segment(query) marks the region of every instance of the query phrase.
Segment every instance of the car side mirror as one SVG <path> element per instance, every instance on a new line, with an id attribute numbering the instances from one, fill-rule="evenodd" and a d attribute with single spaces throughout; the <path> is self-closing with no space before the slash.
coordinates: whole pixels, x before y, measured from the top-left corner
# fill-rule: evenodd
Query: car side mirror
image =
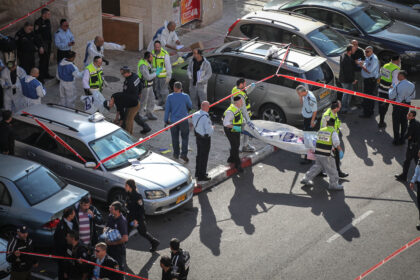
<path id="1" fill-rule="evenodd" d="M 85 164 L 85 168 L 95 168 L 96 167 L 96 163 L 92 162 L 86 162 Z"/>
<path id="2" fill-rule="evenodd" d="M 420 11 L 420 4 L 416 4 L 412 6 L 412 9 L 419 11 Z"/>

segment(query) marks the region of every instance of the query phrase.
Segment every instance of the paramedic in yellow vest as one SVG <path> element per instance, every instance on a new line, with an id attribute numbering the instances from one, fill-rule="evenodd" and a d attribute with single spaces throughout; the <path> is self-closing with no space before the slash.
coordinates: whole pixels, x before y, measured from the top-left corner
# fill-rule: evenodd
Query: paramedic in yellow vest
<path id="1" fill-rule="evenodd" d="M 379 97 L 389 99 L 389 90 L 391 89 L 391 85 L 395 86 L 398 82 L 398 74 L 401 69 L 401 60 L 399 56 L 393 56 L 391 61 L 383 66 L 380 71 L 380 80 L 378 90 Z M 379 111 L 380 119 L 378 126 L 380 128 L 385 128 L 387 124 L 383 121 L 388 110 L 389 103 L 382 102 L 378 102 Z"/>
<path id="2" fill-rule="evenodd" d="M 326 122 L 326 127 L 322 128 L 318 131 L 315 151 L 315 155 L 316 159 L 315 163 L 305 175 L 303 179 L 301 180 L 301 184 L 309 186 L 313 186 L 313 178 L 323 171 L 325 172 L 329 178 L 329 190 L 343 190 L 343 186 L 339 184 L 339 178 L 334 159 L 333 160 L 332 153 L 335 150 L 339 150 L 340 160 L 343 156 L 343 152 L 340 146 L 340 142 L 338 134 L 334 127 L 335 123 L 335 119 L 331 118 Z"/>
<path id="3" fill-rule="evenodd" d="M 102 93 L 103 85 L 108 86 L 103 77 L 102 60 L 103 59 L 99 56 L 95 56 L 93 62 L 91 63 L 85 68 L 82 81 L 86 96 L 87 95 L 91 95 L 93 90 L 98 90 Z"/>
<path id="4" fill-rule="evenodd" d="M 240 96 L 243 100 L 243 104 L 241 108 L 242 114 L 245 121 L 245 122 L 249 121 L 252 114 L 251 109 L 251 105 L 249 95 L 255 88 L 255 83 L 252 83 L 250 87 L 246 91 L 246 83 L 245 79 L 241 78 L 236 81 L 236 86 L 232 89 L 231 94 L 235 94 L 235 95 L 231 97 L 231 101 L 233 104 L 233 97 L 236 96 Z M 241 134 L 243 135 L 242 141 L 242 147 L 240 150 L 243 152 L 254 152 L 256 148 L 249 144 L 249 136 L 245 134 Z"/>
<path id="5" fill-rule="evenodd" d="M 340 111 L 341 107 L 341 101 L 337 101 L 332 103 L 330 108 L 327 109 L 324 113 L 321 119 L 320 129 L 321 128 L 323 128 L 327 126 L 327 121 L 332 117 L 335 121 L 334 128 L 339 136 L 340 132 L 341 122 L 338 116 L 338 112 Z M 350 174 L 341 171 L 340 167 L 340 163 L 339 152 L 335 149 L 334 154 L 334 155 L 338 173 L 340 178 L 343 178 L 348 176 Z"/>
<path id="6" fill-rule="evenodd" d="M 242 98 L 235 95 L 233 104 L 230 105 L 224 113 L 223 121 L 224 131 L 229 141 L 231 147 L 230 150 L 230 155 L 227 161 L 228 163 L 232 163 L 239 172 L 242 172 L 243 170 L 241 166 L 241 161 L 239 157 L 240 135 L 242 131 L 243 117 L 241 109 L 243 102 Z"/>
<path id="7" fill-rule="evenodd" d="M 172 66 L 171 66 L 169 53 L 161 47 L 161 41 L 154 41 L 154 50 L 152 51 L 153 59 L 153 68 L 157 69 L 161 68 L 160 74 L 156 76 L 154 83 L 154 91 L 156 96 L 158 100 L 158 105 L 163 107 L 166 101 L 169 92 L 169 88 L 168 88 L 172 73 Z M 153 114 L 147 117 L 152 120 L 156 120 L 158 118 Z"/>

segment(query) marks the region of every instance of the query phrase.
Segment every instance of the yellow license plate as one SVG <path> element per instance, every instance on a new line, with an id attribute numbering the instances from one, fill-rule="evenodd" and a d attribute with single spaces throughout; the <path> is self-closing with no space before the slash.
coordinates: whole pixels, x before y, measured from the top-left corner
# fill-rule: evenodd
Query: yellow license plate
<path id="1" fill-rule="evenodd" d="M 176 204 L 177 204 L 185 200 L 186 198 L 186 194 L 182 195 L 177 198 Z"/>
<path id="2" fill-rule="evenodd" d="M 330 91 L 328 90 L 324 92 L 320 95 L 320 99 L 322 99 L 326 97 L 326 96 L 330 94 Z"/>

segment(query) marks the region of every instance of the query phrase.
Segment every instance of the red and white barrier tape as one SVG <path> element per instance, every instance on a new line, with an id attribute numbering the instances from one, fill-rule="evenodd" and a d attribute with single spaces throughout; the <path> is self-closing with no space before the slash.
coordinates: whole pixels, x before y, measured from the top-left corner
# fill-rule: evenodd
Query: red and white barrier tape
<path id="1" fill-rule="evenodd" d="M 35 253 L 25 252 L 19 252 L 22 254 L 40 257 L 55 259 L 65 260 L 80 261 L 90 265 L 97 266 L 103 269 L 104 269 L 117 273 L 135 278 L 144 280 L 148 280 L 148 279 L 119 270 L 112 268 L 103 266 L 93 262 L 83 259 L 79 259 L 68 257 L 59 256 L 48 254 Z M 7 254 L 12 253 L 14 252 L 0 251 L 0 253 Z"/>
<path id="2" fill-rule="evenodd" d="M 39 126 L 47 132 L 52 138 L 58 142 L 68 150 L 78 157 L 84 163 L 88 162 L 80 155 L 70 146 L 63 140 L 46 126 L 31 114 L 24 111 L 22 113 L 27 115 L 29 116 L 37 122 Z"/>
<path id="3" fill-rule="evenodd" d="M 51 0 L 49 1 L 38 8 L 19 18 L 0 28 L 0 32 L 19 22 L 33 14 L 37 12 L 48 5 L 55 1 L 56 0 Z"/>

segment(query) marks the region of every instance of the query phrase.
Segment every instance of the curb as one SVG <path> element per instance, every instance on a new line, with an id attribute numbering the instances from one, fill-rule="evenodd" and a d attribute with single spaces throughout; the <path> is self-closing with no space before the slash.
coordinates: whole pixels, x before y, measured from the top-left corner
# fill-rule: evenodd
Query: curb
<path id="1" fill-rule="evenodd" d="M 210 181 L 203 183 L 196 183 L 193 192 L 194 194 L 198 194 L 206 190 L 211 188 L 224 181 L 238 172 L 236 168 L 226 165 L 221 165 L 216 167 L 209 171 L 209 175 L 212 179 Z M 241 158 L 241 167 L 244 168 L 251 166 L 262 160 L 274 152 L 278 150 L 278 148 L 274 146 L 270 145 L 266 145 L 266 146 L 259 150 L 247 156 Z"/>

